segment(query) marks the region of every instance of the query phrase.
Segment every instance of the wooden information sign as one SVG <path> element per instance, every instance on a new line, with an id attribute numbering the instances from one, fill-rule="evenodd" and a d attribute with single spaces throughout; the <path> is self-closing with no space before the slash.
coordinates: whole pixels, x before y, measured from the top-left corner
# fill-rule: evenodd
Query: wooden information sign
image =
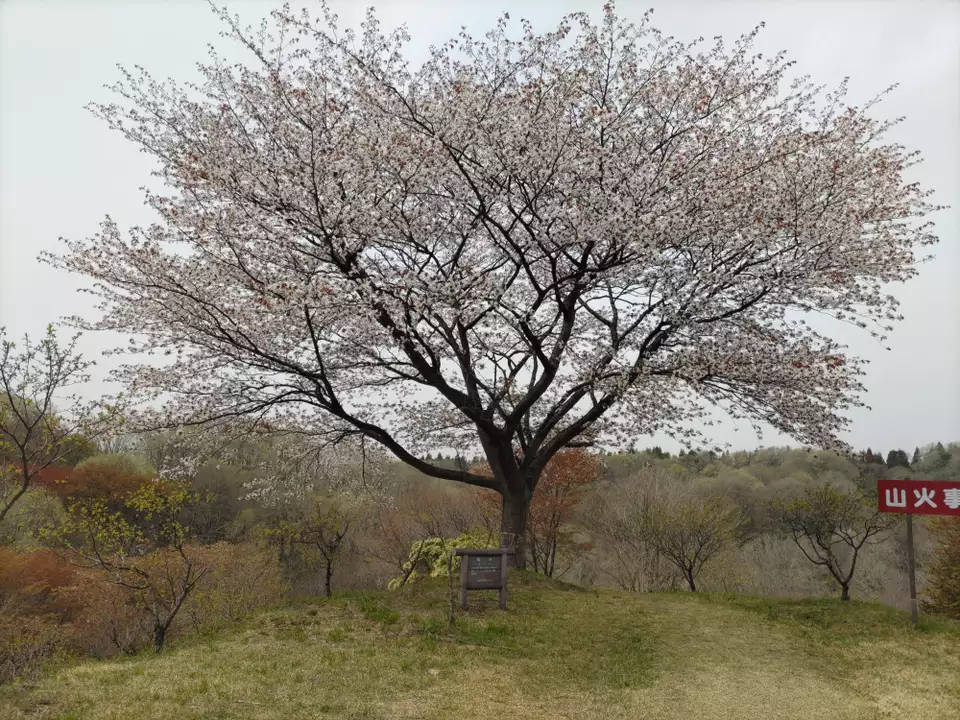
<path id="1" fill-rule="evenodd" d="M 960 516 L 960 482 L 942 481 L 908 480 L 878 480 L 878 512 L 907 514 L 907 541 L 911 618 L 914 625 L 918 623 L 918 606 L 916 592 L 913 527 L 912 516 L 918 514 Z"/>
<path id="2" fill-rule="evenodd" d="M 508 557 L 516 552 L 512 549 L 502 548 L 456 548 L 454 555 L 462 558 L 460 572 L 460 605 L 462 609 L 467 609 L 467 590 L 499 590 L 499 608 L 503 610 L 507 609 L 507 579 Z"/>

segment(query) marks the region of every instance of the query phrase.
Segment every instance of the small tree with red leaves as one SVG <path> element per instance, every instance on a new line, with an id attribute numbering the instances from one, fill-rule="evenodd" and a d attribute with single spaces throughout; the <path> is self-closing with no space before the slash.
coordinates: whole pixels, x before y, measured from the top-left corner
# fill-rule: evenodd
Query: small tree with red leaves
<path id="1" fill-rule="evenodd" d="M 599 480 L 601 465 L 598 457 L 582 449 L 570 449 L 558 452 L 547 465 L 531 500 L 525 532 L 525 550 L 534 570 L 552 578 L 556 573 L 558 552 L 569 557 L 589 548 L 587 544 L 575 542 L 575 533 L 569 528 L 576 509 L 588 487 Z M 495 511 L 499 511 L 499 499 L 494 493 L 479 491 L 480 497 Z"/>

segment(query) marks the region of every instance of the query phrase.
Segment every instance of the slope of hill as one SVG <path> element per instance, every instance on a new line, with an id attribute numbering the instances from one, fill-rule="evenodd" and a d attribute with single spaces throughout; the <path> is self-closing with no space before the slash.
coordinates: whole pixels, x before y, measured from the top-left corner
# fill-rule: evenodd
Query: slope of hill
<path id="1" fill-rule="evenodd" d="M 147 655 L 66 667 L 29 686 L 0 688 L 0 717 L 70 720 L 261 718 L 437 719 L 674 718 L 890 720 L 909 717 L 950 720 L 960 717 L 960 624 L 928 621 L 914 631 L 903 614 L 876 604 L 832 601 L 780 601 L 678 593 L 641 595 L 580 589 L 517 573 L 512 580 L 509 612 L 496 611 L 495 598 L 472 593 L 472 611 L 458 616 L 456 637 L 446 634 L 446 582 L 432 581 L 400 593 L 363 593 L 270 612 L 206 638 L 188 640 L 159 656 Z"/>

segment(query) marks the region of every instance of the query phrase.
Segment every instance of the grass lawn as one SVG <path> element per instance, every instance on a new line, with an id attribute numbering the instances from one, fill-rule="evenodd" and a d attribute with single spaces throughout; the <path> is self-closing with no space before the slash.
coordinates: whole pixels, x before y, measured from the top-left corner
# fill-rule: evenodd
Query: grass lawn
<path id="1" fill-rule="evenodd" d="M 960 718 L 960 624 L 928 621 L 914 631 L 905 615 L 879 605 L 833 601 L 783 601 L 681 593 L 634 595 L 620 592 L 583 590 L 520 574 L 512 576 L 509 612 L 498 611 L 494 594 L 471 593 L 471 604 L 487 608 L 459 615 L 456 636 L 446 634 L 446 582 L 430 582 L 400 593 L 363 593 L 260 614 L 256 619 L 206 638 L 186 639 L 158 656 L 148 655 L 62 667 L 29 686 L 0 688 L 0 717 L 71 720 L 184 720 L 246 718 L 289 720 L 312 718 L 461 720 L 580 719 L 728 719 L 744 720 L 920 718 L 930 720 Z"/>

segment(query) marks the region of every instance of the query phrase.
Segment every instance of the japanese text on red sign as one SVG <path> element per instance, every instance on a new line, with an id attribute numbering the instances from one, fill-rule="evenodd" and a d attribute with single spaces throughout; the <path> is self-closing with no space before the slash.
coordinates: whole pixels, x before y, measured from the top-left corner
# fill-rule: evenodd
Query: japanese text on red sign
<path id="1" fill-rule="evenodd" d="M 954 482 L 910 480 L 879 480 L 878 485 L 878 511 L 883 512 L 917 514 L 951 515 L 960 516 L 960 481 Z"/>

